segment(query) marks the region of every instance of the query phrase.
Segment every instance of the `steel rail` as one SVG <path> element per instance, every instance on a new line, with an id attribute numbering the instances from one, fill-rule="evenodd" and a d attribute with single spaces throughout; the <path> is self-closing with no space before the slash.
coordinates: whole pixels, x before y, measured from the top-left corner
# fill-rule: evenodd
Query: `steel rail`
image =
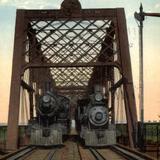
<path id="1" fill-rule="evenodd" d="M 78 153 L 80 157 L 80 160 L 83 160 L 80 150 L 80 147 L 78 143 L 77 145 Z"/>
<path id="2" fill-rule="evenodd" d="M 34 151 L 39 151 L 34 149 L 37 149 L 34 147 L 31 148 L 28 148 L 18 153 L 14 153 L 16 154 L 11 156 L 12 157 L 7 158 L 7 160 L 24 160 L 33 154 Z M 44 160 L 54 160 L 54 156 L 57 150 L 58 149 L 54 149 L 54 150 L 49 151 L 43 159 Z M 6 159 L 5 157 L 4 159 Z"/>
<path id="3" fill-rule="evenodd" d="M 54 156 L 57 150 L 57 149 L 53 150 L 49 153 L 47 160 L 54 160 Z"/>
<path id="4" fill-rule="evenodd" d="M 14 152 L 6 155 L 0 158 L 0 160 L 7 160 L 5 159 L 10 160 L 16 160 L 24 156 L 25 155 L 26 155 L 34 151 L 36 148 L 32 146 L 28 146 L 24 148 Z"/>
<path id="5" fill-rule="evenodd" d="M 54 155 L 57 150 L 58 149 L 54 149 L 50 151 L 49 151 L 42 160 L 54 160 Z M 31 159 L 33 158 L 28 157 L 33 155 L 34 157 L 34 153 L 32 151 L 30 155 L 30 153 L 26 155 L 24 155 L 21 157 L 17 159 L 24 160 L 28 158 Z M 41 152 L 41 150 L 36 150 L 37 152 Z"/>
<path id="6" fill-rule="evenodd" d="M 120 145 L 113 145 L 115 146 L 110 146 L 110 149 L 116 153 L 120 155 L 128 160 L 153 160 L 155 159 L 147 155 L 141 153 L 135 150 L 132 150 L 126 147 L 124 147 Z"/>
<path id="7" fill-rule="evenodd" d="M 89 148 L 90 151 L 95 158 L 97 160 L 106 160 L 97 150 L 93 148 Z"/>
<path id="8" fill-rule="evenodd" d="M 26 153 L 27 154 L 21 155 L 23 156 L 16 159 L 17 160 L 25 160 L 26 159 L 37 151 L 36 147 L 35 149 L 30 152 Z"/>

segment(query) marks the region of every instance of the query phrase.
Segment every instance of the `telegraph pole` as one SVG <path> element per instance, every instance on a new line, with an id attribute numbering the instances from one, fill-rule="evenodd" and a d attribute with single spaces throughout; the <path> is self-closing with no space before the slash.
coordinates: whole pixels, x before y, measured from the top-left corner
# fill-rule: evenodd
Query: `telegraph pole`
<path id="1" fill-rule="evenodd" d="M 143 7 L 141 3 L 139 10 L 139 13 L 135 12 L 134 15 L 135 19 L 139 21 L 139 101 L 140 117 L 140 145 L 141 149 L 145 149 L 143 148 L 144 146 L 144 81 L 143 77 L 144 79 L 143 68 L 143 22 L 145 18 L 145 16 L 158 17 L 160 17 L 160 13 L 147 13 L 143 12 Z"/>
<path id="2" fill-rule="evenodd" d="M 144 19 L 143 10 L 142 4 L 141 3 L 140 10 L 140 18 L 139 33 L 139 68 L 140 66 L 139 71 L 139 92 L 140 96 L 139 94 L 140 98 L 139 104 L 140 112 L 140 116 L 141 126 L 143 130 L 144 118 L 144 81 L 143 76 L 144 78 L 143 70 L 143 66 L 144 68 L 143 63 L 143 23 Z"/>
<path id="3" fill-rule="evenodd" d="M 141 3 L 139 10 L 139 13 L 135 12 L 134 17 L 135 15 L 135 17 L 139 22 L 139 101 L 140 117 L 140 146 L 143 147 L 143 138 L 144 122 L 144 81 L 143 76 L 144 78 L 143 73 L 143 24 L 144 18 L 143 7 Z"/>

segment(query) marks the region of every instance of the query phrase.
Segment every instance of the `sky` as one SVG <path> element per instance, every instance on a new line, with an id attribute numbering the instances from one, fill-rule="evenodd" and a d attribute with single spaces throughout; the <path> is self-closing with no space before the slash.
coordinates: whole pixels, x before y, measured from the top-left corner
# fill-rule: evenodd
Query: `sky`
<path id="1" fill-rule="evenodd" d="M 0 49 L 0 122 L 7 122 L 8 110 L 9 97 L 10 91 L 10 84 L 12 64 L 12 59 L 14 38 L 15 22 L 16 9 L 59 9 L 60 5 L 63 0 L 14 0 L 0 0 Z M 144 23 L 144 92 L 144 105 L 145 113 L 144 115 L 145 121 L 149 121 L 160 120 L 159 116 L 160 114 L 160 97 L 159 99 L 160 91 L 160 18 L 150 17 L 146 17 Z M 138 25 L 134 18 L 134 12 L 139 10 L 139 6 L 142 2 L 145 12 L 153 12 L 160 13 L 160 0 L 80 0 L 82 8 L 114 8 L 121 7 L 125 8 L 127 23 L 130 50 L 132 65 L 134 84 L 135 93 L 136 97 L 137 109 L 138 110 L 139 95 L 138 91 L 139 83 L 139 66 L 138 31 Z"/>

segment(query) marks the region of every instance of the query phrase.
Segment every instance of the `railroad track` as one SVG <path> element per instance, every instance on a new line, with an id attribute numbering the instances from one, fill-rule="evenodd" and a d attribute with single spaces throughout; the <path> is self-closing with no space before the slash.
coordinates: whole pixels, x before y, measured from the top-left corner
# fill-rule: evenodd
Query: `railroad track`
<path id="1" fill-rule="evenodd" d="M 92 148 L 89 148 L 90 152 L 92 153 L 95 158 L 95 160 L 106 160 L 104 156 L 96 149 Z"/>
<path id="2" fill-rule="evenodd" d="M 3 156 L 3 157 L 0 158 L 0 160 L 7 160 L 5 159 L 9 160 L 12 160 L 13 157 L 15 160 L 22 157 L 23 156 L 28 154 L 34 151 L 35 149 L 35 147 L 29 146 L 27 147 L 25 147 L 21 149 L 16 151 Z"/>
<path id="3" fill-rule="evenodd" d="M 85 153 L 84 151 L 80 151 L 83 156 L 81 156 L 81 160 L 86 160 L 86 158 L 84 157 L 86 157 L 90 160 L 110 160 L 114 159 L 121 160 L 154 160 L 154 158 L 150 157 L 139 152 L 135 150 L 128 149 L 128 148 L 116 145 L 112 146 L 111 146 L 104 149 L 100 149 L 92 148 L 85 149 Z M 83 150 L 82 147 L 81 150 Z M 89 149 L 90 153 L 88 151 Z"/>
<path id="4" fill-rule="evenodd" d="M 4 157 L 0 158 L 0 160 L 116 160 L 154 160 L 154 159 L 141 153 L 122 146 L 116 145 L 105 148 L 97 149 L 99 148 L 95 148 L 89 147 L 91 148 L 85 148 L 82 146 L 73 141 L 71 142 L 67 142 L 63 147 L 59 148 L 45 149 L 33 147 L 27 147 L 16 152 L 10 154 Z"/>
<path id="5" fill-rule="evenodd" d="M 34 147 L 28 147 L 24 149 L 10 154 L 5 156 L 1 158 L 0 159 L 1 160 L 55 160 L 54 157 L 55 154 L 58 149 L 59 148 L 49 149 L 41 149 Z"/>
<path id="6" fill-rule="evenodd" d="M 53 160 L 54 159 L 54 155 L 57 150 L 58 149 L 45 150 L 47 149 L 37 149 L 34 153 L 26 155 L 19 159 L 17 160 Z"/>
<path id="7" fill-rule="evenodd" d="M 109 160 L 113 159 L 124 160 L 152 160 L 154 159 L 137 151 L 125 148 L 121 146 L 117 146 L 115 145 L 113 146 L 112 146 L 107 149 L 100 149 L 90 148 L 89 150 L 91 151 L 95 158 L 95 160 Z"/>
<path id="8" fill-rule="evenodd" d="M 126 147 L 119 145 L 113 145 L 115 146 L 111 146 L 110 149 L 123 157 L 127 160 L 153 160 L 155 159 L 145 154 L 143 154 L 135 150 L 132 150 Z"/>

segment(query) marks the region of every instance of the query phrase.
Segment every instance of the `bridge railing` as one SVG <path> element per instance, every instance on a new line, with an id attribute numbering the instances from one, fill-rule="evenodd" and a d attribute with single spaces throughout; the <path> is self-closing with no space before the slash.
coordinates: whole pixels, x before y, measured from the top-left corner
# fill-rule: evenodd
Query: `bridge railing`
<path id="1" fill-rule="evenodd" d="M 152 146 L 160 146 L 160 122 L 149 122 L 144 124 L 144 137 L 143 142 L 144 140 L 144 145 L 145 147 Z M 120 123 L 116 125 L 117 132 L 117 142 L 121 144 L 128 145 L 128 134 L 127 127 L 125 123 Z M 25 125 L 20 125 L 19 128 L 19 142 L 18 142 L 20 146 L 23 146 L 27 144 L 28 142 L 27 130 L 27 126 Z M 6 125 L 2 125 L 1 127 L 0 125 L 0 149 L 1 149 L 5 148 L 6 142 L 6 137 L 7 127 Z M 146 149 L 147 151 L 147 148 Z"/>

